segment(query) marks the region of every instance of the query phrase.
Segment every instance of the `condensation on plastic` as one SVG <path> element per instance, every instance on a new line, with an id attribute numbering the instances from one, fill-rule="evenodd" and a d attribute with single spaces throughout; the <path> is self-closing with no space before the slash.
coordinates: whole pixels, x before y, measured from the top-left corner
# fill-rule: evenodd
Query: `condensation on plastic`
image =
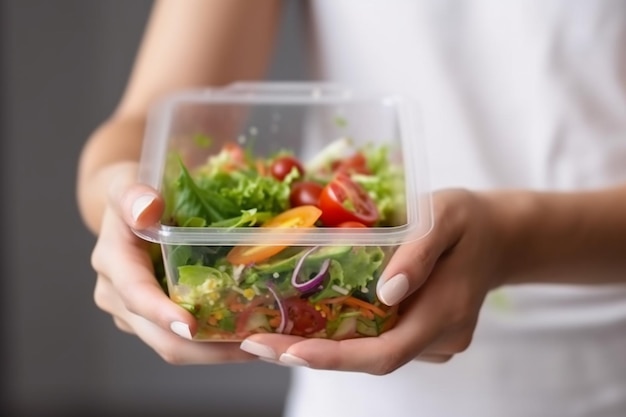
<path id="1" fill-rule="evenodd" d="M 179 92 L 164 99 L 153 108 L 149 116 L 139 169 L 139 181 L 161 191 L 167 154 L 171 147 L 173 115 L 181 105 L 230 106 L 244 110 L 262 106 L 274 106 L 281 109 L 296 107 L 305 109 L 367 107 L 369 114 L 377 109 L 393 112 L 405 175 L 406 223 L 400 226 L 359 229 L 335 228 L 305 228 L 301 229 L 180 227 L 158 224 L 143 230 L 134 230 L 135 235 L 159 244 L 190 245 L 289 245 L 293 246 L 332 245 L 355 245 L 366 246 L 397 245 L 417 240 L 428 234 L 433 225 L 425 145 L 418 119 L 419 113 L 416 103 L 400 95 L 358 92 L 334 84 L 317 83 L 268 82 L 264 83 L 236 83 L 222 88 L 206 89 Z M 326 143 L 315 143 L 318 149 L 338 138 L 329 136 Z M 305 124 L 315 124 L 315 120 L 309 117 Z M 350 120 L 354 125 L 360 121 Z"/>

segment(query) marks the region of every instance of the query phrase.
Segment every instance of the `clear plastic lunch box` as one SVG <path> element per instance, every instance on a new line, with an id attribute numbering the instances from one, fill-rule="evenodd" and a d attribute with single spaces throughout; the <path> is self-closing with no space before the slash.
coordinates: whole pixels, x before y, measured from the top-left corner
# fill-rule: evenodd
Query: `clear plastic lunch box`
<path id="1" fill-rule="evenodd" d="M 166 185 L 174 183 L 181 170 L 171 155 L 176 155 L 191 172 L 220 151 L 226 143 L 235 142 L 256 158 L 264 158 L 286 149 L 301 161 L 309 161 L 340 138 L 348 139 L 354 149 L 371 144 L 389 147 L 389 163 L 403 170 L 402 207 L 397 207 L 394 225 L 387 227 L 355 228 L 318 227 L 300 228 L 238 227 L 182 227 L 169 225 L 165 220 L 146 229 L 133 231 L 141 238 L 160 245 L 165 287 L 171 299 L 192 313 L 198 319 L 194 339 L 200 341 L 238 341 L 253 333 L 268 332 L 337 339 L 379 335 L 393 326 L 396 310 L 383 305 L 375 296 L 376 282 L 398 246 L 424 237 L 433 226 L 424 141 L 420 128 L 416 104 L 400 95 L 362 92 L 329 84 L 272 82 L 268 83 L 237 83 L 225 87 L 184 91 L 168 96 L 156 105 L 149 115 L 140 164 L 139 181 L 164 193 Z M 311 254 L 311 263 L 326 257 L 335 267 L 335 273 L 343 265 L 375 258 L 376 270 L 370 270 L 367 283 L 356 289 L 335 280 L 326 300 L 284 289 L 300 257 L 308 250 L 325 248 L 316 258 Z M 237 246 L 278 246 L 290 248 L 289 255 L 277 260 L 281 266 L 274 271 L 266 265 L 210 265 L 216 254 Z M 341 270 L 341 276 L 350 278 L 351 270 Z M 251 269 L 263 271 L 251 277 Z"/>

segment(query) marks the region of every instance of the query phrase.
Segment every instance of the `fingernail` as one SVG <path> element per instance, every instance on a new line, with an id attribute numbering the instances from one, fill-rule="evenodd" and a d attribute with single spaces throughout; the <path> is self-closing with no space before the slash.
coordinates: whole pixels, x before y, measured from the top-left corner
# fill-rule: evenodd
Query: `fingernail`
<path id="1" fill-rule="evenodd" d="M 284 364 L 291 366 L 297 366 L 308 367 L 310 366 L 308 362 L 303 359 L 291 354 L 287 353 L 283 353 L 278 360 Z"/>
<path id="2" fill-rule="evenodd" d="M 406 275 L 402 273 L 399 273 L 383 283 L 381 279 L 378 283 L 379 287 L 377 291 L 378 296 L 383 303 L 389 306 L 395 305 L 398 302 L 405 296 L 409 288 L 409 283 Z"/>
<path id="3" fill-rule="evenodd" d="M 154 195 L 147 194 L 138 197 L 133 203 L 131 210 L 132 217 L 134 221 L 138 221 L 138 220 L 141 215 L 145 210 L 155 199 Z"/>
<path id="4" fill-rule="evenodd" d="M 275 360 L 277 356 L 274 350 L 270 347 L 266 345 L 256 342 L 249 340 L 244 340 L 240 345 L 240 349 L 244 351 L 257 356 L 262 359 L 267 360 Z"/>
<path id="5" fill-rule="evenodd" d="M 192 336 L 188 325 L 185 323 L 177 321 L 175 321 L 170 324 L 170 328 L 172 332 L 173 332 L 179 336 L 189 340 L 192 340 Z"/>
<path id="6" fill-rule="evenodd" d="M 284 363 L 283 363 L 276 359 L 270 359 L 262 357 L 259 356 L 258 359 L 264 362 L 276 365 L 285 367 L 290 366 Z"/>

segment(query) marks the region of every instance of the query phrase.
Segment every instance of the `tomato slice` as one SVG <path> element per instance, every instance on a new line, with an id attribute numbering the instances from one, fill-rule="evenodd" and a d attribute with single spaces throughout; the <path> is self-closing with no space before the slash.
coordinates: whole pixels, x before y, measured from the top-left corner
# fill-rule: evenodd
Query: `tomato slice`
<path id="1" fill-rule="evenodd" d="M 326 327 L 326 320 L 319 311 L 314 308 L 309 302 L 298 297 L 292 297 L 284 300 L 288 318 L 294 324 L 289 333 L 290 334 L 305 337 L 320 331 Z"/>
<path id="2" fill-rule="evenodd" d="M 333 180 L 324 187 L 319 199 L 319 206 L 322 211 L 321 219 L 324 225 L 329 226 L 337 226 L 342 223 L 352 221 L 361 223 L 369 227 L 373 225 L 379 219 L 379 214 L 376 206 L 374 202 L 363 188 L 358 184 L 351 180 L 349 176 L 341 172 L 336 174 Z"/>
<path id="3" fill-rule="evenodd" d="M 261 227 L 278 228 L 301 228 L 312 227 L 321 216 L 322 212 L 319 208 L 310 205 L 306 205 L 290 209 L 276 216 L 264 223 Z M 281 245 L 260 245 L 256 246 L 239 246 L 235 247 L 228 253 L 226 258 L 230 263 L 235 265 L 256 263 L 264 260 L 284 250 L 287 246 Z"/>

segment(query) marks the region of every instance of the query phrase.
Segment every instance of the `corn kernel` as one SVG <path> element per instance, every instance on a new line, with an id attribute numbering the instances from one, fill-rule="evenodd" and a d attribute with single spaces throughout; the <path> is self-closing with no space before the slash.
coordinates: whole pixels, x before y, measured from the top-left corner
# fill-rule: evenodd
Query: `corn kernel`
<path id="1" fill-rule="evenodd" d="M 255 293 L 253 289 L 249 288 L 247 290 L 246 288 L 243 292 L 244 297 L 249 300 L 252 300 L 256 294 Z"/>

